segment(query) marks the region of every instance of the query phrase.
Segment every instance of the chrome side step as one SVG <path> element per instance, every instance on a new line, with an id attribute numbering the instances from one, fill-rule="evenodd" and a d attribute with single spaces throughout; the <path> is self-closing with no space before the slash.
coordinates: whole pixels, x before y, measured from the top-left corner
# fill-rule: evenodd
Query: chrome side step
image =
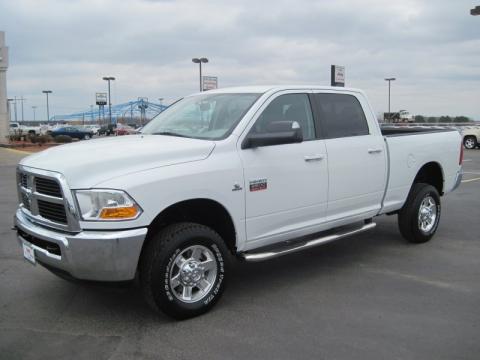
<path id="1" fill-rule="evenodd" d="M 289 247 L 283 247 L 277 250 L 274 249 L 264 252 L 251 253 L 247 252 L 240 255 L 245 260 L 249 262 L 258 262 L 274 258 L 295 252 L 303 250 L 327 243 L 333 241 L 349 236 L 361 233 L 372 229 L 376 227 L 376 223 L 370 222 L 356 229 L 351 230 L 329 235 L 297 244 L 293 244 Z"/>

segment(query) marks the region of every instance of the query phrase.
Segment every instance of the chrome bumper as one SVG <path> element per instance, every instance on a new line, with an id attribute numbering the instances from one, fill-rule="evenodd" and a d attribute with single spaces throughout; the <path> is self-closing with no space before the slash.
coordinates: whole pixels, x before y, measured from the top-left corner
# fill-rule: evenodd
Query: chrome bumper
<path id="1" fill-rule="evenodd" d="M 104 281 L 123 281 L 132 280 L 135 276 L 141 249 L 147 233 L 147 228 L 118 231 L 84 231 L 72 234 L 54 231 L 35 224 L 26 217 L 21 210 L 17 210 L 14 221 L 17 229 L 17 238 L 21 246 L 24 241 L 31 243 L 34 250 L 36 260 L 46 266 L 66 272 L 74 278 L 85 280 Z M 59 246 L 60 254 L 52 252 L 51 247 L 45 245 L 45 241 Z M 33 238 L 30 242 L 29 236 Z"/>

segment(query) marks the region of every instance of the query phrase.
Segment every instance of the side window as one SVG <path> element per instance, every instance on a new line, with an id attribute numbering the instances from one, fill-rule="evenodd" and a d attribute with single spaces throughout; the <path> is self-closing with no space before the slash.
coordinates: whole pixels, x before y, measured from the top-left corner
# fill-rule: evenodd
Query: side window
<path id="1" fill-rule="evenodd" d="M 314 94 L 319 117 L 321 122 L 322 128 L 326 138 L 336 138 L 356 136 L 369 135 L 369 130 L 367 121 L 361 105 L 355 96 L 344 94 L 337 94 L 321 93 L 319 94 Z"/>
<path id="2" fill-rule="evenodd" d="M 269 104 L 257 120 L 251 131 L 254 133 L 265 133 L 274 132 L 279 122 L 286 121 L 295 121 L 299 124 L 302 131 L 304 140 L 310 140 L 315 139 L 315 131 L 312 113 L 309 100 L 308 95 L 304 94 L 286 94 L 278 97 Z"/>

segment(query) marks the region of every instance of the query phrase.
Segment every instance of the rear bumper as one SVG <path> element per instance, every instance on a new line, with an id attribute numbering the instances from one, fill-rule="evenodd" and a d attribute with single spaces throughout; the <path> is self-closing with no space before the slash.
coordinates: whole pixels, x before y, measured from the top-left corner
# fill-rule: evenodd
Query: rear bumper
<path id="1" fill-rule="evenodd" d="M 17 238 L 20 245 L 25 241 L 32 245 L 38 263 L 44 264 L 48 267 L 65 272 L 77 279 L 99 281 L 126 281 L 134 279 L 141 251 L 147 232 L 147 228 L 142 228 L 118 231 L 84 231 L 72 234 L 51 230 L 31 222 L 21 211 L 17 210 L 14 221 L 17 229 Z"/>
<path id="2" fill-rule="evenodd" d="M 451 191 L 453 191 L 458 188 L 461 183 L 463 175 L 463 171 L 461 170 L 460 169 L 457 173 L 454 185 Z"/>

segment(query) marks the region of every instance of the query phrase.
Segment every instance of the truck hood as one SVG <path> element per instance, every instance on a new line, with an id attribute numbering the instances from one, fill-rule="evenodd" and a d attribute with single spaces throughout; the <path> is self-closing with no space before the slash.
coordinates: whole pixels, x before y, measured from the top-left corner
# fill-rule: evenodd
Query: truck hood
<path id="1" fill-rule="evenodd" d="M 50 148 L 24 158 L 19 164 L 39 169 L 59 172 L 65 176 L 71 188 L 87 188 L 92 187 L 99 183 L 119 176 L 150 169 L 182 163 L 202 160 L 208 157 L 216 144 L 212 141 L 158 135 L 130 135 L 83 141 Z"/>

